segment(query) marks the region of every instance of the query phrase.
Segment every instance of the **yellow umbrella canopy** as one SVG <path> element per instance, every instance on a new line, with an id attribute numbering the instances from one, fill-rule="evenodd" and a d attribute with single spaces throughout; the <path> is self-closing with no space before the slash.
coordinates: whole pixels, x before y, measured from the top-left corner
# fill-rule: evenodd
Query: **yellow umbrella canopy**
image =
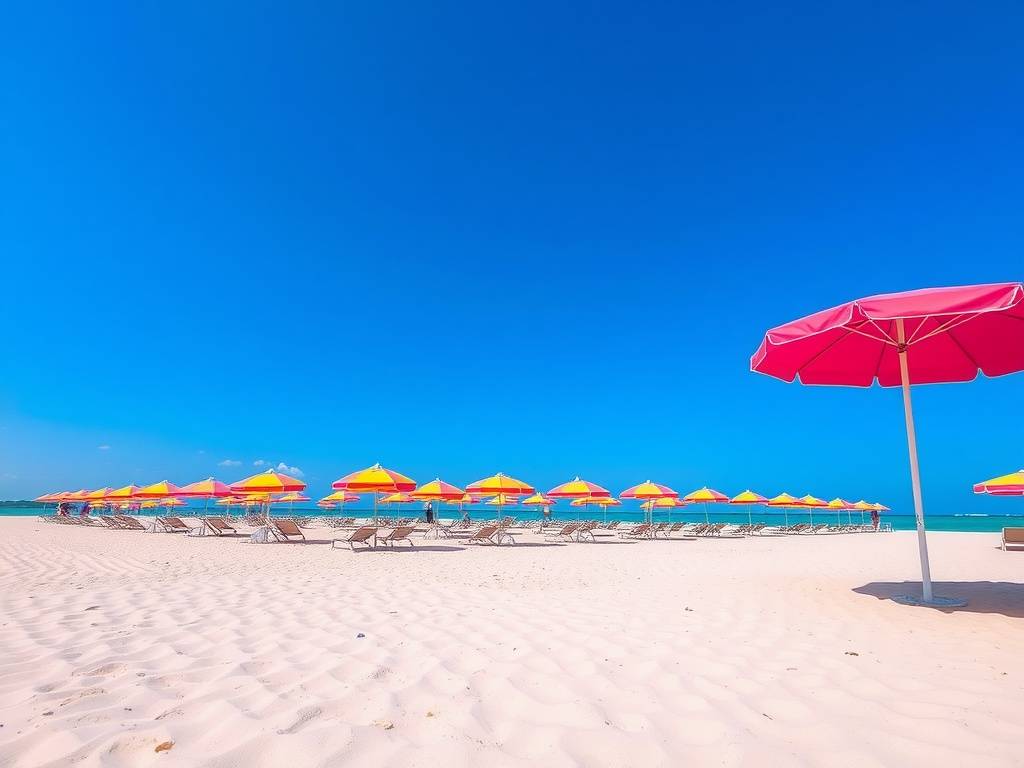
<path id="1" fill-rule="evenodd" d="M 766 505 L 769 500 L 765 497 L 748 489 L 728 500 L 730 504 L 741 505 L 747 506 L 748 514 L 748 526 L 753 526 L 752 520 L 751 505 Z"/>
<path id="2" fill-rule="evenodd" d="M 332 503 L 336 502 L 341 503 L 358 501 L 360 498 L 358 494 L 353 493 L 346 491 L 340 490 L 332 493 L 324 497 L 319 501 L 323 502 Z"/>
<path id="3" fill-rule="evenodd" d="M 477 481 L 468 485 L 466 489 L 469 494 L 488 495 L 492 494 L 520 496 L 535 493 L 535 488 L 524 482 L 501 473 Z"/>
<path id="4" fill-rule="evenodd" d="M 668 497 L 661 497 L 663 498 L 649 499 L 641 504 L 641 509 L 650 510 L 654 508 L 670 508 L 685 507 L 688 503 L 684 500 Z M 577 503 L 573 501 L 573 506 Z"/>
<path id="5" fill-rule="evenodd" d="M 442 501 L 449 501 L 462 499 L 466 494 L 464 490 L 444 481 L 437 477 L 436 479 L 427 483 L 412 491 L 410 495 L 415 499 L 423 500 Z"/>
<path id="6" fill-rule="evenodd" d="M 249 477 L 241 481 L 234 483 L 229 486 L 232 492 L 240 494 L 260 494 L 285 493 L 305 490 L 306 484 L 302 481 L 271 469 Z"/>
<path id="7" fill-rule="evenodd" d="M 1016 472 L 990 479 L 974 485 L 973 489 L 975 493 L 987 493 L 995 495 L 1024 495 L 1024 468 Z"/>
<path id="8" fill-rule="evenodd" d="M 705 511 L 706 523 L 709 523 L 708 509 L 707 504 L 714 503 L 729 503 L 729 497 L 721 492 L 708 488 L 706 486 L 682 497 L 684 501 L 692 503 L 701 503 L 705 504 Z"/>
<path id="9" fill-rule="evenodd" d="M 828 508 L 828 502 L 808 494 L 799 498 L 800 504 L 808 510 L 810 524 L 813 525 L 813 510 L 816 508 Z"/>
<path id="10" fill-rule="evenodd" d="M 388 493 L 411 492 L 417 486 L 414 480 L 390 469 L 385 468 L 378 463 L 371 467 L 351 473 L 337 480 L 332 484 L 332 488 L 338 490 L 346 490 L 354 492 L 375 492 Z"/>
<path id="11" fill-rule="evenodd" d="M 707 487 L 703 487 L 683 497 L 683 500 L 692 503 L 728 503 L 729 497 L 722 493 Z"/>
<path id="12" fill-rule="evenodd" d="M 104 496 L 105 500 L 117 502 L 124 502 L 139 498 L 137 495 L 141 488 L 135 485 L 129 485 L 111 491 Z"/>
<path id="13" fill-rule="evenodd" d="M 391 504 L 398 503 L 398 504 L 411 503 L 415 501 L 415 499 L 411 497 L 409 493 L 397 492 L 383 497 L 379 500 L 383 503 Z"/>
<path id="14" fill-rule="evenodd" d="M 518 497 L 510 494 L 498 494 L 486 502 L 486 504 L 498 506 L 513 505 L 518 504 Z"/>
<path id="15" fill-rule="evenodd" d="M 804 506 L 799 499 L 785 492 L 784 492 L 768 500 L 767 506 L 772 507 L 778 507 L 784 510 L 785 524 L 788 528 L 788 509 L 793 508 L 801 508 Z"/>
<path id="16" fill-rule="evenodd" d="M 136 492 L 135 497 L 145 499 L 157 499 L 175 496 L 183 490 L 168 481 L 164 480 L 141 488 Z"/>
<path id="17" fill-rule="evenodd" d="M 555 504 L 556 500 L 549 498 L 543 494 L 539 493 L 536 493 L 521 501 L 520 503 L 525 506 L 551 506 Z"/>
<path id="18" fill-rule="evenodd" d="M 85 500 L 92 502 L 102 501 L 111 490 L 109 487 L 105 487 L 86 494 Z"/>
<path id="19" fill-rule="evenodd" d="M 581 479 L 578 475 L 572 480 L 562 484 L 550 490 L 547 495 L 552 498 L 574 498 L 597 497 L 606 497 L 610 496 L 610 492 L 606 489 L 594 483 Z"/>
<path id="20" fill-rule="evenodd" d="M 875 508 L 871 504 L 863 500 L 861 500 L 853 504 L 853 509 L 863 511 L 871 511 Z"/>

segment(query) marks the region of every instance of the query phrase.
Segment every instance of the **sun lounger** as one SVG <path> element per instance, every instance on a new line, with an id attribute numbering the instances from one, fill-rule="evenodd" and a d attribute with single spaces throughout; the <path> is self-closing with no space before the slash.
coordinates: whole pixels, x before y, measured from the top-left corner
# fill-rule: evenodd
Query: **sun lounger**
<path id="1" fill-rule="evenodd" d="M 349 544 L 350 549 L 354 551 L 357 545 L 363 545 L 368 549 L 376 547 L 376 535 L 378 528 L 374 526 L 364 526 L 355 530 L 346 538 L 332 540 L 332 549 L 340 542 Z M 373 544 L 369 543 L 372 538 Z"/>
<path id="2" fill-rule="evenodd" d="M 204 530 L 208 530 L 215 535 L 236 534 L 238 533 L 237 529 L 232 526 L 222 517 L 207 517 L 203 518 Z"/>
<path id="3" fill-rule="evenodd" d="M 191 530 L 190 526 L 186 525 L 179 517 L 155 517 L 155 524 L 165 532 L 172 533 L 179 533 L 177 532 L 189 533 Z"/>
<path id="4" fill-rule="evenodd" d="M 1002 530 L 1002 548 L 1004 551 L 1008 548 L 1024 548 L 1024 527 L 1004 527 Z"/>
<path id="5" fill-rule="evenodd" d="M 411 525 L 397 527 L 385 536 L 377 540 L 386 546 L 395 546 L 400 543 L 405 543 L 411 547 L 415 546 L 409 537 L 415 530 L 415 526 Z"/>
<path id="6" fill-rule="evenodd" d="M 146 527 L 133 517 L 122 515 L 115 515 L 114 518 L 119 524 L 119 528 L 126 530 L 136 530 L 145 531 Z"/>
<path id="7" fill-rule="evenodd" d="M 572 541 L 575 534 L 580 527 L 580 523 L 568 523 L 570 524 L 565 524 L 557 531 L 547 534 L 548 538 L 561 540 L 562 541 Z"/>
<path id="8" fill-rule="evenodd" d="M 497 524 L 489 524 L 483 526 L 471 535 L 467 541 L 468 543 L 479 544 L 487 544 L 500 545 L 504 537 L 508 537 L 514 544 L 514 539 Z"/>
<path id="9" fill-rule="evenodd" d="M 271 533 L 278 541 L 291 541 L 293 538 L 305 541 L 305 535 L 295 520 L 291 519 L 271 519 Z"/>
<path id="10" fill-rule="evenodd" d="M 642 523 L 629 530 L 620 532 L 619 536 L 622 538 L 630 538 L 651 537 L 651 524 Z"/>

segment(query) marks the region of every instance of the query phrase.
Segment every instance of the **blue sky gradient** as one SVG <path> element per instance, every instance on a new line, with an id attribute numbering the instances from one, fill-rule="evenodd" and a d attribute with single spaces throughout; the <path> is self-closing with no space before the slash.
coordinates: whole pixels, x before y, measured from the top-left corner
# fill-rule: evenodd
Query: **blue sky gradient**
<path id="1" fill-rule="evenodd" d="M 300 468 L 316 495 L 338 476 L 378 460 L 419 479 L 465 483 L 502 469 L 545 489 L 578 473 L 617 490 L 650 477 L 685 491 L 707 484 L 733 494 L 743 489 L 879 499 L 906 513 L 911 505 L 899 391 L 802 388 L 749 373 L 749 356 L 772 325 L 858 296 L 920 287 L 1021 279 L 1024 115 L 1020 4 L 792 4 L 767 10 L 752 4 L 414 4 L 373 2 L 331 9 L 315 4 L 155 4 L 25 5 L 12 9 L 0 59 L 0 247 L 4 252 L 3 351 L 0 357 L 0 498 L 20 498 L 56 489 L 247 475 L 259 460 Z M 973 498 L 970 483 L 1021 467 L 1019 412 L 1024 376 L 915 390 L 926 506 L 935 513 L 1020 510 L 1017 500 Z"/>

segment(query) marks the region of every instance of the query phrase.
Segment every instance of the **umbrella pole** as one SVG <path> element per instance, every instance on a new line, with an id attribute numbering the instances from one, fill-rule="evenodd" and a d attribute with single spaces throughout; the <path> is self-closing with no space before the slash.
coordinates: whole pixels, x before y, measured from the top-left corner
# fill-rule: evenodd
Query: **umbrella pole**
<path id="1" fill-rule="evenodd" d="M 705 502 L 705 510 L 706 524 L 710 523 L 709 519 L 708 508 L 708 504 L 709 503 Z"/>
<path id="2" fill-rule="evenodd" d="M 910 465 L 922 577 L 922 594 L 925 603 L 933 603 L 933 594 L 925 529 L 923 504 L 920 483 L 915 427 L 913 418 L 904 323 L 901 317 L 896 322 L 899 360 Z"/>

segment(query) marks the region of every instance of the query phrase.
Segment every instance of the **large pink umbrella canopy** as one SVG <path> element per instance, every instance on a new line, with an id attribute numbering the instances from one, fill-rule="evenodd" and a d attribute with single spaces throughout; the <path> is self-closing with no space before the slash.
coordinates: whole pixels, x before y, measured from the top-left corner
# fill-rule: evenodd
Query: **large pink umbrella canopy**
<path id="1" fill-rule="evenodd" d="M 1024 286 L 1020 283 L 995 284 L 929 289 L 868 297 L 825 310 L 769 330 L 751 360 L 751 370 L 791 382 L 798 378 L 802 384 L 829 385 L 902 387 L 922 572 L 922 590 L 925 603 L 950 602 L 933 600 L 910 390 L 912 384 L 963 382 L 975 379 L 979 372 L 992 377 L 1024 370 Z"/>

